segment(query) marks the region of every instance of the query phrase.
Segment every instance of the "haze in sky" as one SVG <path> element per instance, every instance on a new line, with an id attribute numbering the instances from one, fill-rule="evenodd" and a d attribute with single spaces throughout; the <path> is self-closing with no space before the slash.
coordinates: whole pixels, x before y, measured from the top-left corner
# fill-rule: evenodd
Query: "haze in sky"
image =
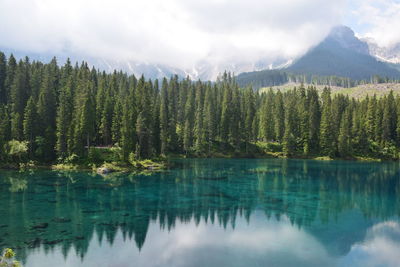
<path id="1" fill-rule="evenodd" d="M 392 0 L 338 0 L 334 1 L 318 0 L 275 0 L 271 1 L 249 0 L 150 0 L 144 1 L 130 0 L 0 0 L 0 47 L 38 53 L 69 54 L 69 53 L 120 60 L 133 60 L 137 62 L 164 64 L 179 68 L 189 68 L 203 60 L 211 64 L 218 64 L 222 62 L 238 62 L 245 59 L 251 61 L 278 56 L 292 58 L 305 53 L 308 49 L 322 40 L 333 26 L 343 24 L 351 27 L 361 36 L 374 37 L 379 44 L 388 46 L 400 41 L 400 2 Z"/>

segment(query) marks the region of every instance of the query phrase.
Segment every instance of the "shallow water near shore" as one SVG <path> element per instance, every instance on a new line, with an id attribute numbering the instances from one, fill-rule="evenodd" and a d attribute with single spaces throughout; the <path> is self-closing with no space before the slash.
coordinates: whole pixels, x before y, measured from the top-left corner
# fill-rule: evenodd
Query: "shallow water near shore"
<path id="1" fill-rule="evenodd" d="M 186 159 L 174 161 L 170 170 L 146 175 L 113 174 L 104 176 L 83 172 L 34 171 L 30 172 L 0 171 L 0 248 L 11 247 L 15 249 L 18 259 L 26 266 L 240 266 L 399 266 L 398 253 L 400 249 L 400 168 L 399 162 L 372 163 L 368 162 L 295 160 L 273 159 Z"/>

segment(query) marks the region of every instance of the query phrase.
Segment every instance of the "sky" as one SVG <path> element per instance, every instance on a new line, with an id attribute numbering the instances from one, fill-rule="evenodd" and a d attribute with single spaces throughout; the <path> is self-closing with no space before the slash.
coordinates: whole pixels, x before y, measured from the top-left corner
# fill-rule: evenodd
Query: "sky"
<path id="1" fill-rule="evenodd" d="M 35 53 L 82 55 L 107 59 L 163 64 L 178 68 L 190 68 L 199 63 L 218 64 L 225 62 L 255 61 L 266 58 L 272 59 L 277 57 L 290 58 L 301 55 L 324 38 L 334 25 L 345 24 L 354 29 L 358 35 L 376 38 L 380 45 L 389 46 L 400 41 L 400 0 L 272 0 L 268 1 L 260 0 L 132 0 L 0 0 L 0 47 Z"/>

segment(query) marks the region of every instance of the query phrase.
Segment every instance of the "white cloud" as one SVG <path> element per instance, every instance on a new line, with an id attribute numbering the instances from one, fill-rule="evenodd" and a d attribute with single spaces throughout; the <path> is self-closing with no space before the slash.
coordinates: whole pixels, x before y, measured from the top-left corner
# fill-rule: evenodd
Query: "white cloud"
<path id="1" fill-rule="evenodd" d="M 366 29 L 362 35 L 366 37 L 370 37 L 375 39 L 379 45 L 389 47 L 399 42 L 400 42 L 400 2 L 395 0 L 356 0 L 358 6 L 353 12 L 353 14 L 358 23 L 366 25 Z"/>
<path id="2" fill-rule="evenodd" d="M 221 225 L 201 222 L 197 225 L 193 218 L 189 223 L 177 221 L 175 227 L 169 231 L 160 229 L 158 223 L 150 224 L 144 245 L 139 252 L 133 239 L 129 240 L 123 238 L 121 231 L 118 232 L 112 244 L 105 242 L 100 246 L 96 233 L 92 237 L 83 260 L 78 257 L 74 250 L 71 250 L 65 259 L 58 247 L 46 253 L 41 249 L 28 251 L 27 266 L 42 266 L 43 262 L 50 263 L 54 266 L 171 266 L 179 267 L 198 266 L 239 266 L 245 262 L 249 266 L 336 266 L 335 259 L 330 256 L 323 246 L 315 237 L 293 225 L 287 217 L 283 216 L 279 222 L 274 219 L 266 220 L 263 212 L 255 212 L 251 217 L 251 225 L 242 217 L 237 217 L 235 229 L 230 228 L 224 229 Z"/>
<path id="3" fill-rule="evenodd" d="M 271 59 L 277 56 L 294 57 L 303 53 L 311 46 L 319 42 L 328 32 L 333 25 L 339 24 L 345 4 L 345 0 L 334 1 L 316 0 L 276 0 L 272 1 L 250 0 L 168 0 L 150 0 L 144 1 L 130 0 L 0 0 L 0 46 L 10 48 L 40 53 L 71 53 L 117 60 L 125 59 L 143 62 L 164 64 L 181 68 L 190 68 L 201 60 L 211 64 L 224 64 L 231 62 L 250 62 L 265 58 Z"/>
<path id="4" fill-rule="evenodd" d="M 342 265 L 351 266 L 363 266 L 367 267 L 371 266 L 385 266 L 392 267 L 399 266 L 400 236 L 400 224 L 395 221 L 387 221 L 375 225 L 368 230 L 366 237 L 363 243 L 353 245 L 349 254 L 344 257 Z"/>

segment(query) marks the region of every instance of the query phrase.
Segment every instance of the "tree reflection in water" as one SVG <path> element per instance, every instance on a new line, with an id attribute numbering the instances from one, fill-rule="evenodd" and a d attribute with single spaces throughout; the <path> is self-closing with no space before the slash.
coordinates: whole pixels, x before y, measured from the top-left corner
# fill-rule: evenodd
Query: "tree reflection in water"
<path id="1" fill-rule="evenodd" d="M 367 232 L 375 223 L 396 218 L 400 212 L 399 163 L 362 163 L 335 161 L 327 162 L 303 160 L 190 159 L 174 161 L 174 166 L 169 171 L 143 175 L 114 174 L 106 177 L 80 172 L 56 172 L 46 171 L 24 172 L 2 171 L 0 175 L 1 206 L 0 211 L 0 247 L 14 247 L 23 262 L 32 250 L 41 247 L 46 253 L 56 247 L 60 248 L 66 258 L 72 247 L 83 259 L 94 236 L 101 243 L 113 244 L 117 234 L 121 233 L 124 240 L 134 240 L 139 251 L 143 247 L 151 224 L 158 224 L 162 231 L 173 231 L 175 226 L 192 223 L 197 226 L 208 225 L 217 225 L 225 229 L 235 229 L 238 220 L 244 220 L 251 225 L 250 218 L 263 213 L 264 222 L 285 222 L 309 233 L 326 246 L 332 255 L 345 255 L 355 248 L 355 243 L 363 240 Z"/>

